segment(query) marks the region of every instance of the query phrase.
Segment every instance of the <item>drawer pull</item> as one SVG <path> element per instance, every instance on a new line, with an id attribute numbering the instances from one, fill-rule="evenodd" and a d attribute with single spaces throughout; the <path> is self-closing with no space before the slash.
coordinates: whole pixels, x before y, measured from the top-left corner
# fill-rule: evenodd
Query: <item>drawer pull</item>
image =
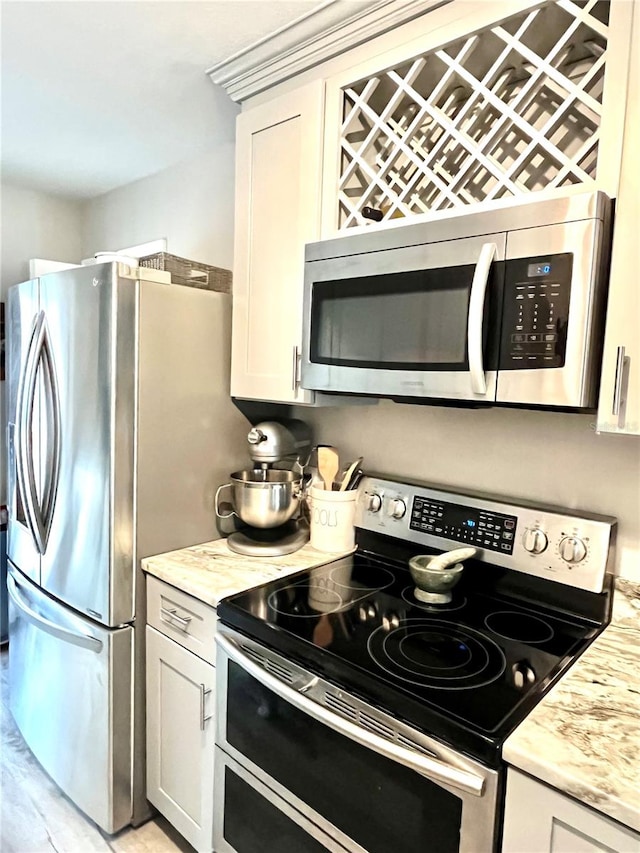
<path id="1" fill-rule="evenodd" d="M 211 715 L 205 717 L 205 702 L 206 696 L 211 693 L 211 689 L 205 689 L 205 685 L 202 683 L 198 686 L 200 686 L 200 730 L 204 731 L 206 722 L 211 719 Z"/>
<path id="2" fill-rule="evenodd" d="M 161 620 L 166 623 L 179 628 L 186 633 L 192 618 L 191 616 L 180 616 L 175 609 L 170 609 L 162 607 L 160 609 Z"/>

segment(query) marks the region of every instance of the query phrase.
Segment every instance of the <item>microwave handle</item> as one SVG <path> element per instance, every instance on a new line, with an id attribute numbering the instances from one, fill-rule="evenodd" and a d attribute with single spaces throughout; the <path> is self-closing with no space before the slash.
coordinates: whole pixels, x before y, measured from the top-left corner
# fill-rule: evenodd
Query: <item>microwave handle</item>
<path id="1" fill-rule="evenodd" d="M 482 395 L 486 394 L 486 383 L 483 360 L 483 329 L 485 296 L 491 265 L 497 252 L 497 247 L 495 243 L 484 243 L 481 249 L 474 273 L 470 291 L 467 334 L 468 358 L 472 393 Z"/>

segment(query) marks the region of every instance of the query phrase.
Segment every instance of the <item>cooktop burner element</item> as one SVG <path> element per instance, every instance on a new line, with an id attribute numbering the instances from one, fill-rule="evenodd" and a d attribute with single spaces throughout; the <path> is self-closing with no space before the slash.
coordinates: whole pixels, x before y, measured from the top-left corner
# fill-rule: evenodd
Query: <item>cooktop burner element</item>
<path id="1" fill-rule="evenodd" d="M 412 505 L 417 496 L 442 509 L 448 539 L 441 540 L 441 550 L 449 550 L 464 538 L 464 527 L 474 522 L 484 504 L 480 499 L 449 494 L 444 502 L 441 491 L 365 478 L 359 486 L 356 554 L 224 599 L 217 610 L 222 622 L 377 708 L 488 763 L 498 764 L 502 742 L 578 654 L 582 652 L 608 620 L 610 580 L 605 581 L 606 556 L 614 520 L 596 516 L 586 520 L 556 512 L 528 509 L 488 500 L 483 517 L 488 526 L 502 519 L 498 532 L 509 544 L 502 555 L 493 547 L 470 559 L 449 604 L 429 604 L 416 601 L 408 559 L 438 545 L 437 535 L 416 530 Z M 589 541 L 589 569 L 554 567 L 563 535 Z M 553 548 L 541 560 L 524 546 L 539 542 L 543 533 Z M 399 501 L 407 506 L 407 517 L 398 519 L 389 512 L 375 513 L 387 501 L 397 510 Z M 382 504 L 368 500 L 372 493 L 382 495 Z"/>
<path id="2" fill-rule="evenodd" d="M 485 626 L 493 633 L 505 639 L 537 644 L 552 639 L 554 635 L 554 629 L 546 621 L 541 618 L 512 611 L 499 611 L 486 617 Z"/>
<path id="3" fill-rule="evenodd" d="M 505 657 L 499 646 L 486 636 L 463 625 L 452 625 L 438 619 L 405 619 L 389 633 L 382 626 L 373 631 L 368 640 L 368 650 L 374 661 L 387 673 L 406 682 L 439 690 L 462 690 L 487 685 L 499 678 L 505 670 Z"/>

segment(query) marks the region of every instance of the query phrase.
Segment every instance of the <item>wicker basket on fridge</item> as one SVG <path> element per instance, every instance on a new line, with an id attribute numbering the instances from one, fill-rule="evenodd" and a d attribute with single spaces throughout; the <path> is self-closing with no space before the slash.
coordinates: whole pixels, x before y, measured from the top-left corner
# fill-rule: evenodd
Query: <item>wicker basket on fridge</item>
<path id="1" fill-rule="evenodd" d="M 232 285 L 232 272 L 229 270 L 190 260 L 164 252 L 159 252 L 139 259 L 139 266 L 170 272 L 172 283 L 227 293 L 231 293 Z"/>

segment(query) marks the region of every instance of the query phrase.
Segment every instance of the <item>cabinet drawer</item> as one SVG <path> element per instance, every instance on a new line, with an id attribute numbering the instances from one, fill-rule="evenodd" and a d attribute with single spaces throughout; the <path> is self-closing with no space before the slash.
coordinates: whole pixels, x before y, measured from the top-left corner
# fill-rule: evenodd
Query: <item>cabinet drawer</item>
<path id="1" fill-rule="evenodd" d="M 155 628 L 201 658 L 215 665 L 215 635 L 217 619 L 216 610 L 191 596 L 153 577 L 147 575 L 147 623 Z"/>

